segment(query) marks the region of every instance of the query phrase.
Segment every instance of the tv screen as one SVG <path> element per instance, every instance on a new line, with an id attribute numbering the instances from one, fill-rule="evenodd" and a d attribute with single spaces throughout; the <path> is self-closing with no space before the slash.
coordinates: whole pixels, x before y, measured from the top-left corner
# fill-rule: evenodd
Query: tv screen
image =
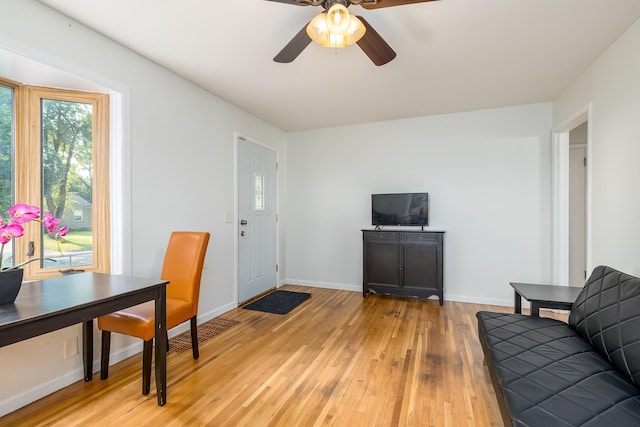
<path id="1" fill-rule="evenodd" d="M 377 226 L 394 225 L 417 226 L 428 226 L 428 193 L 395 193 L 393 194 L 372 194 L 371 198 L 372 212 L 372 225 Z"/>

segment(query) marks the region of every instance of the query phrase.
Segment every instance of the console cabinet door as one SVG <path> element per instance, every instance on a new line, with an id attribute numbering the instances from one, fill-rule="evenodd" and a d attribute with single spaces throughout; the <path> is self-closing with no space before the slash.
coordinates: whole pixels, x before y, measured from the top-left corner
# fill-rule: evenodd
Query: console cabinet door
<path id="1" fill-rule="evenodd" d="M 403 259 L 401 264 L 402 274 L 402 283 L 405 288 L 423 289 L 428 288 L 437 288 L 438 280 L 438 246 L 419 244 L 402 244 L 402 251 Z"/>
<path id="2" fill-rule="evenodd" d="M 369 284 L 383 284 L 398 287 L 400 284 L 400 275 L 397 267 L 400 262 L 399 246 L 395 243 L 391 244 L 387 243 L 369 242 L 367 245 L 367 279 Z M 396 268 L 389 268 L 389 266 L 396 266 Z"/>

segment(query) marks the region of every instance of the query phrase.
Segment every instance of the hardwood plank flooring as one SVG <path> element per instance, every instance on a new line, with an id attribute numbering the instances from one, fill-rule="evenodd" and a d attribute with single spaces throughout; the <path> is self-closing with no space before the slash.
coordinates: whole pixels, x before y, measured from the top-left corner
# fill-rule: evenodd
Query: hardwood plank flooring
<path id="1" fill-rule="evenodd" d="M 241 323 L 200 345 L 200 360 L 194 361 L 190 352 L 168 354 L 168 403 L 163 407 L 157 407 L 154 381 L 150 396 L 141 396 L 141 354 L 111 367 L 109 380 L 101 381 L 97 372 L 91 382 L 80 381 L 0 419 L 1 426 L 85 426 L 89 425 L 148 426 L 502 426 L 502 421 L 478 340 L 475 313 L 480 310 L 505 311 L 509 308 L 446 301 L 442 307 L 437 302 L 374 296 L 362 297 L 362 293 L 285 285 L 286 290 L 311 292 L 312 297 L 286 316 L 241 309 L 237 309 L 220 316 Z M 542 314 L 567 320 L 565 316 L 543 311 Z"/>

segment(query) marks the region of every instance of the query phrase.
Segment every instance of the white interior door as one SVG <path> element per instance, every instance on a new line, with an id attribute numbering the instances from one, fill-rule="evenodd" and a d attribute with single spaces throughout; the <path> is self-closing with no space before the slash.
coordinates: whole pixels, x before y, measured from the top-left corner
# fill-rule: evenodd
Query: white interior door
<path id="1" fill-rule="evenodd" d="M 238 301 L 242 303 L 258 295 L 276 287 L 277 282 L 276 259 L 276 173 L 277 169 L 276 152 L 267 148 L 243 139 L 238 139 L 238 234 L 238 276 Z"/>
<path id="2" fill-rule="evenodd" d="M 586 144 L 580 144 L 578 145 L 570 145 L 569 156 L 569 245 L 569 285 L 574 286 L 583 286 L 586 280 L 587 273 L 586 258 L 586 192 L 587 170 L 586 165 L 587 151 Z"/>

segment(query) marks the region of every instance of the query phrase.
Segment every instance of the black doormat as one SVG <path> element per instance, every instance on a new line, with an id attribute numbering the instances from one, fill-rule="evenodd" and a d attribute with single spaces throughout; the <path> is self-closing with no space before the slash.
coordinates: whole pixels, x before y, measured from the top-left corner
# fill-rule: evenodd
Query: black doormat
<path id="1" fill-rule="evenodd" d="M 295 308 L 310 297 L 310 293 L 293 292 L 291 291 L 277 290 L 243 307 L 245 309 L 278 314 L 286 314 Z"/>

